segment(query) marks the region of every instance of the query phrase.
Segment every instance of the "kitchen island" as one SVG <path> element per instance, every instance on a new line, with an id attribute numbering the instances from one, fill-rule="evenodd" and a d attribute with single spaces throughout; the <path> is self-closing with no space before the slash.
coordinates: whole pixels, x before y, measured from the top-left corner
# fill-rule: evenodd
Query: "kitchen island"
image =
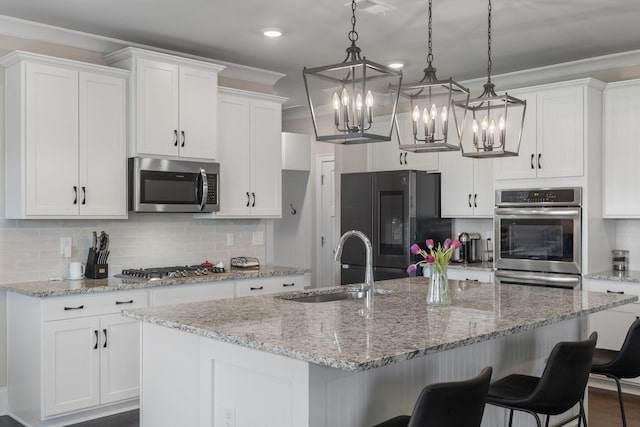
<path id="1" fill-rule="evenodd" d="M 409 413 L 421 388 L 428 383 L 470 377 L 487 365 L 494 366 L 494 378 L 513 372 L 540 374 L 550 350 L 558 341 L 581 339 L 586 333 L 584 318 L 588 314 L 636 301 L 637 297 L 552 288 L 484 283 L 450 280 L 454 303 L 446 307 L 427 307 L 425 303 L 428 283 L 426 278 L 408 278 L 377 282 L 373 306 L 367 309 L 363 300 L 346 300 L 318 303 L 307 303 L 291 300 L 301 293 L 242 298 L 221 302 L 213 301 L 125 311 L 123 315 L 142 320 L 142 378 L 141 421 L 143 426 L 291 426 L 369 426 L 399 413 Z M 504 424 L 505 410 L 488 406 L 483 425 L 494 426 Z M 339 292 L 345 288 L 327 288 L 312 294 Z M 517 425 L 528 425 L 527 417 L 516 418 Z"/>

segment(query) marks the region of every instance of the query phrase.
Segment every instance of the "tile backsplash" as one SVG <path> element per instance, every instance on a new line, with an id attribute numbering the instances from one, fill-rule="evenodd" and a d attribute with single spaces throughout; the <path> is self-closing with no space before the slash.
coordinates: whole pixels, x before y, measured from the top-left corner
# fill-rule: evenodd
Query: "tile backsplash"
<path id="1" fill-rule="evenodd" d="M 218 220 L 196 219 L 190 214 L 142 214 L 130 213 L 127 220 L 0 220 L 0 282 L 4 283 L 43 280 L 56 276 L 68 276 L 68 262 L 75 261 L 85 262 L 92 238 L 92 231 L 106 231 L 110 236 L 109 276 L 119 273 L 124 268 L 198 264 L 207 260 L 211 262 L 222 261 L 228 266 L 230 258 L 236 256 L 252 256 L 258 258 L 261 263 L 265 263 L 265 245 L 253 245 L 253 232 L 261 232 L 266 236 L 266 222 L 262 220 Z M 60 253 L 60 237 L 69 237 L 73 238 L 72 257 L 67 261 Z M 233 246 L 227 246 L 227 233 L 233 233 Z"/>

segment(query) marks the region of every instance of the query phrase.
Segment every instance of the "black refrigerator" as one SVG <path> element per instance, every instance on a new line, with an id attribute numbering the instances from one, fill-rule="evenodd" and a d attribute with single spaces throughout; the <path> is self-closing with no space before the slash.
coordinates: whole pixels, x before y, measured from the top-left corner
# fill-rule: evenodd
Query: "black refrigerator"
<path id="1" fill-rule="evenodd" d="M 451 219 L 440 218 L 440 174 L 411 170 L 341 174 L 341 234 L 353 229 L 362 231 L 371 241 L 373 248 L 374 280 L 380 280 L 407 277 L 406 269 L 409 264 L 416 261 L 415 257 L 410 251 L 410 247 L 414 242 L 423 247 L 426 239 L 431 238 L 437 243 L 451 237 L 452 226 Z M 363 283 L 365 274 L 365 249 L 361 240 L 352 238 L 347 240 L 343 248 L 341 263 L 341 284 Z"/>

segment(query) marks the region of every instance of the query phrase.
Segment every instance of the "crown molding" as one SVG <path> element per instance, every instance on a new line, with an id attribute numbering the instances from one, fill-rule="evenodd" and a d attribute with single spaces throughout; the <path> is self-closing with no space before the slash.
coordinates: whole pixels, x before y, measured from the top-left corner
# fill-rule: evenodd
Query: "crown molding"
<path id="1" fill-rule="evenodd" d="M 31 40 L 35 40 L 97 52 L 105 55 L 127 47 L 134 47 L 209 63 L 221 65 L 226 68 L 219 75 L 241 80 L 272 86 L 286 74 L 209 58 L 127 41 L 63 28 L 26 20 L 0 15 L 0 34 Z"/>

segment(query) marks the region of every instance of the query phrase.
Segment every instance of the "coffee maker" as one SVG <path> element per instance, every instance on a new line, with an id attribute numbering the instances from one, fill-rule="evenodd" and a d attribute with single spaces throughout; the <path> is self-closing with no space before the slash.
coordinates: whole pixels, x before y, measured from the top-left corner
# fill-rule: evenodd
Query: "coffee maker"
<path id="1" fill-rule="evenodd" d="M 459 234 L 458 240 L 460 241 L 461 245 L 459 249 L 459 260 L 465 263 L 476 263 L 481 262 L 481 257 L 480 253 L 481 249 L 481 236 L 477 233 L 471 233 L 463 232 Z"/>

